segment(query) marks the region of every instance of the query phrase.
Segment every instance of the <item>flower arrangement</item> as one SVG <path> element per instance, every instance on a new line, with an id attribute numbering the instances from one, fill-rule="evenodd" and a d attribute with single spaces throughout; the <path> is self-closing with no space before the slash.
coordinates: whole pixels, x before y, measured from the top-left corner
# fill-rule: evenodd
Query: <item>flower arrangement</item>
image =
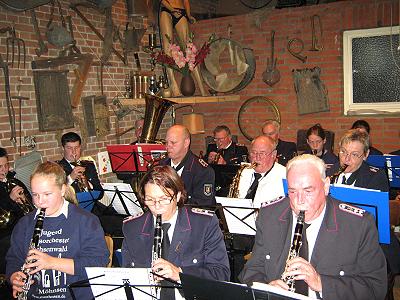
<path id="1" fill-rule="evenodd" d="M 179 45 L 172 43 L 170 38 L 166 36 L 170 42 L 169 51 L 171 52 L 171 56 L 168 55 L 163 51 L 158 52 L 153 54 L 153 58 L 155 59 L 155 63 L 158 63 L 162 65 L 173 69 L 181 73 L 185 76 L 187 75 L 197 67 L 197 65 L 201 64 L 210 52 L 210 44 L 215 37 L 211 36 L 208 41 L 204 43 L 200 50 L 194 45 L 193 40 L 193 34 L 191 34 L 188 41 L 186 45 Z"/>

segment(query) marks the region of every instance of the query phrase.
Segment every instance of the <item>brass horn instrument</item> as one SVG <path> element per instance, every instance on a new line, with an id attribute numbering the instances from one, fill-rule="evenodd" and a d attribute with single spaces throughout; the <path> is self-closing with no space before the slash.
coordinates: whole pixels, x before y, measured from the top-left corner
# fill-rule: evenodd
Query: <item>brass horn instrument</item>
<path id="1" fill-rule="evenodd" d="M 145 110 L 144 123 L 142 133 L 139 139 L 139 143 L 155 143 L 157 142 L 156 138 L 158 131 L 160 127 L 165 114 L 172 105 L 177 103 L 163 98 L 148 94 L 145 94 Z"/>
<path id="2" fill-rule="evenodd" d="M 241 175 L 244 169 L 254 169 L 256 168 L 258 164 L 255 162 L 254 162 L 250 164 L 246 163 L 242 164 L 237 172 L 234 177 L 231 184 L 230 185 L 228 195 L 227 197 L 230 198 L 239 198 L 239 186 Z"/>
<path id="3" fill-rule="evenodd" d="M 0 208 L 0 229 L 5 229 L 10 224 L 13 219 L 13 214 L 9 211 L 2 208 Z"/>
<path id="4" fill-rule="evenodd" d="M 316 31 L 315 26 L 316 26 L 316 22 L 318 22 L 319 28 L 320 37 L 318 38 L 322 39 L 322 27 L 321 20 L 319 15 L 313 15 L 311 18 L 312 36 L 312 45 L 310 49 L 310 51 L 319 51 L 323 50 L 323 45 L 318 43 L 320 42 L 319 41 L 316 35 Z"/>
<path id="5" fill-rule="evenodd" d="M 15 173 L 13 172 L 9 172 L 6 177 L 6 189 L 9 195 L 13 189 L 17 186 L 22 186 L 23 190 L 19 195 L 21 200 L 21 204 L 20 202 L 16 202 L 16 203 L 20 208 L 23 212 L 24 216 L 25 215 L 32 211 L 36 209 L 32 201 L 32 198 L 28 191 L 25 190 L 19 181 L 15 177 Z"/>
<path id="6" fill-rule="evenodd" d="M 88 180 L 86 176 L 83 171 L 82 175 L 77 177 L 76 180 L 80 192 L 82 192 L 89 191 L 91 188 L 89 184 Z M 75 158 L 75 161 L 71 162 L 71 166 L 72 165 L 75 167 L 79 166 L 82 167 L 86 168 L 88 165 L 93 163 L 92 161 L 86 160 L 80 160 Z"/>

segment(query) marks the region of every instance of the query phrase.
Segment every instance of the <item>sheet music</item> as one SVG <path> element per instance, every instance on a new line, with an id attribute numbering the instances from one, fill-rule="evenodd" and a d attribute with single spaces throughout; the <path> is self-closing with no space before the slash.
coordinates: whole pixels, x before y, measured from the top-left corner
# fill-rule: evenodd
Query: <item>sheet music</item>
<path id="1" fill-rule="evenodd" d="M 137 198 L 130 185 L 123 183 L 102 183 L 102 185 L 105 190 L 105 194 L 109 197 L 110 201 L 114 198 L 112 204 L 114 209 L 120 214 L 125 215 L 126 213 L 125 209 L 118 196 L 115 191 L 118 189 L 125 204 L 128 209 L 130 215 L 136 215 L 142 212 L 142 209 L 137 201 Z"/>
<path id="2" fill-rule="evenodd" d="M 228 227 L 230 233 L 242 234 L 249 235 L 255 235 L 256 231 L 255 220 L 256 222 L 256 214 L 251 199 L 230 198 L 224 197 L 216 197 L 216 202 L 221 204 L 223 207 L 224 214 Z"/>
<path id="3" fill-rule="evenodd" d="M 254 282 L 252 285 L 252 288 L 255 289 L 269 292 L 288 297 L 291 299 L 296 299 L 303 300 L 314 299 L 300 294 L 299 294 L 284 290 L 280 288 L 267 284 L 258 282 Z"/>
<path id="4" fill-rule="evenodd" d="M 151 268 L 111 268 L 89 267 L 85 267 L 88 278 L 95 277 L 99 275 L 104 275 L 104 276 L 90 280 L 91 289 L 95 299 L 104 300 L 123 300 L 127 298 L 123 287 L 116 289 L 116 286 L 92 285 L 95 284 L 105 284 L 122 285 L 126 282 L 132 285 L 151 285 L 150 276 Z M 156 295 L 155 292 L 155 288 L 147 287 L 136 287 L 139 289 L 131 288 L 134 298 L 134 299 L 153 300 Z M 114 289 L 114 291 L 107 293 L 101 296 L 97 296 Z M 155 295 L 153 297 L 149 295 Z"/>

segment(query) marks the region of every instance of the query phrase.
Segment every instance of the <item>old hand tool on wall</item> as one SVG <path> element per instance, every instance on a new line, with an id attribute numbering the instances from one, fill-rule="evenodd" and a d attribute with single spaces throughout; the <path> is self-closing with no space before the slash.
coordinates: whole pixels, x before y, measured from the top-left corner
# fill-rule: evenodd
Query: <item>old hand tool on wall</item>
<path id="1" fill-rule="evenodd" d="M 20 67 L 21 55 L 22 55 L 23 62 L 23 66 L 25 69 L 26 61 L 26 49 L 24 40 L 20 38 L 17 38 L 14 26 L 9 26 L 1 28 L 0 29 L 0 33 L 8 33 L 9 35 L 6 40 L 6 63 L 10 63 L 11 67 L 14 67 L 15 55 L 17 56 L 17 65 L 18 69 Z"/>
<path id="2" fill-rule="evenodd" d="M 308 57 L 301 54 L 304 49 L 304 43 L 301 39 L 297 38 L 294 38 L 290 40 L 289 41 L 287 45 L 287 49 L 289 52 L 291 54 L 296 58 L 305 63 Z M 292 44 L 296 43 L 300 46 L 296 47 L 295 45 Z M 297 47 L 297 51 L 296 49 Z"/>
<path id="3" fill-rule="evenodd" d="M 280 78 L 280 73 L 278 69 L 276 69 L 277 59 L 278 58 L 274 58 L 274 43 L 275 31 L 271 30 L 271 57 L 267 59 L 267 68 L 265 72 L 263 72 L 262 77 L 263 81 L 271 87 L 278 82 L 279 82 Z"/>
<path id="4" fill-rule="evenodd" d="M 4 80 L 5 84 L 6 100 L 7 107 L 9 118 L 10 125 L 11 129 L 11 135 L 10 140 L 13 144 L 15 148 L 16 145 L 16 138 L 15 117 L 15 113 L 12 102 L 10 92 L 9 71 L 7 63 L 6 62 L 5 63 L 0 53 L 0 68 L 4 70 L 3 71 L 5 79 Z"/>

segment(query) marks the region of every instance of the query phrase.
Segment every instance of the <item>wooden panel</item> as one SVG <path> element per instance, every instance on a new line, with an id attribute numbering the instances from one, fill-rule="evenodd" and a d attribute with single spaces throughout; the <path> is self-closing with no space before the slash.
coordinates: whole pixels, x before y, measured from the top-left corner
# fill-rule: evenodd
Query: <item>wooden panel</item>
<path id="1" fill-rule="evenodd" d="M 70 96 L 67 77 L 68 70 L 60 71 L 34 70 L 33 73 L 37 107 L 37 113 L 39 124 L 39 131 L 46 131 L 70 128 L 74 127 Z"/>
<path id="2" fill-rule="evenodd" d="M 93 95 L 91 96 L 83 97 L 81 100 L 83 108 L 84 117 L 87 131 L 89 136 L 102 136 L 107 135 L 110 131 L 110 127 L 109 112 L 105 96 L 97 96 Z"/>

